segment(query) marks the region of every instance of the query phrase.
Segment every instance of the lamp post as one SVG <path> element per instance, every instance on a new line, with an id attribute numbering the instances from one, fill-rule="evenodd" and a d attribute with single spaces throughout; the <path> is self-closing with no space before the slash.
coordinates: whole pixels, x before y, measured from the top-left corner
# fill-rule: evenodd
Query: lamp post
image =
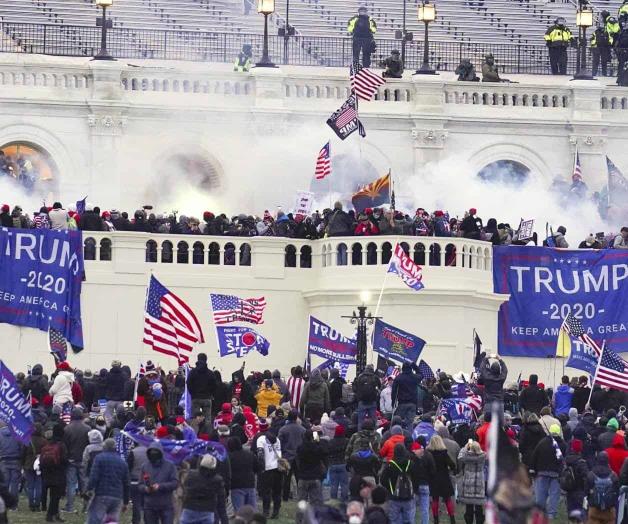
<path id="1" fill-rule="evenodd" d="M 593 11 L 586 0 L 580 0 L 579 7 L 576 16 L 576 24 L 579 30 L 579 43 L 577 61 L 577 71 L 573 78 L 575 80 L 593 80 L 592 74 L 588 71 L 586 61 L 586 48 L 587 50 L 586 36 L 587 28 L 593 26 Z"/>
<path id="2" fill-rule="evenodd" d="M 92 59 L 97 60 L 109 60 L 111 61 L 116 60 L 109 53 L 107 49 L 107 29 L 111 26 L 111 22 L 107 20 L 106 16 L 106 12 L 107 8 L 113 6 L 113 0 L 96 0 L 96 5 L 102 8 L 101 31 L 101 46 L 98 54 Z"/>
<path id="3" fill-rule="evenodd" d="M 395 40 L 401 40 L 401 60 L 405 65 L 407 41 L 408 42 L 413 40 L 413 33 L 407 31 L 407 0 L 403 0 L 403 8 L 402 29 L 395 31 Z"/>
<path id="4" fill-rule="evenodd" d="M 268 16 L 275 12 L 275 0 L 257 0 L 257 11 L 264 15 L 264 25 L 263 48 L 263 52 L 261 60 L 256 65 L 256 67 L 262 67 L 271 68 L 278 67 L 269 59 L 268 40 Z"/>
<path id="5" fill-rule="evenodd" d="M 356 377 L 365 369 L 367 363 L 367 351 L 368 347 L 367 338 L 367 325 L 373 325 L 374 321 L 380 317 L 374 317 L 369 313 L 367 314 L 367 307 L 365 304 L 370 297 L 370 293 L 364 291 L 360 294 L 363 304 L 357 308 L 358 312 L 353 311 L 352 316 L 342 316 L 342 318 L 348 318 L 351 324 L 356 325 L 357 329 L 356 338 L 357 353 L 356 360 Z"/>
<path id="6" fill-rule="evenodd" d="M 423 62 L 420 68 L 414 74 L 437 74 L 435 70 L 430 67 L 429 62 L 429 32 L 428 27 L 430 22 L 433 22 L 436 18 L 436 10 L 435 5 L 430 3 L 429 0 L 423 0 L 422 4 L 418 7 L 418 22 L 424 22 L 425 27 L 424 40 L 424 47 Z"/>

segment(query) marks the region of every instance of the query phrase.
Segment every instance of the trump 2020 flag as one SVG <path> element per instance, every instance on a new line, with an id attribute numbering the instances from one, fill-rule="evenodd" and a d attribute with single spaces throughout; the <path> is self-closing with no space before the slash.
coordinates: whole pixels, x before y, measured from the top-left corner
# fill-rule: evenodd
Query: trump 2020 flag
<path id="1" fill-rule="evenodd" d="M 377 319 L 375 323 L 373 334 L 373 350 L 387 359 L 399 362 L 415 364 L 426 342 L 418 337 Z"/>
<path id="2" fill-rule="evenodd" d="M 221 357 L 234 355 L 239 358 L 246 356 L 252 351 L 258 351 L 262 356 L 267 356 L 270 348 L 270 342 L 254 330 L 246 327 L 235 327 L 217 326 L 216 329 L 218 344 Z"/>
<path id="3" fill-rule="evenodd" d="M 33 429 L 33 422 L 31 412 L 31 404 L 23 395 L 15 377 L 9 368 L 0 360 L 0 418 L 8 427 L 14 437 L 24 445 L 29 445 Z"/>
<path id="4" fill-rule="evenodd" d="M 469 423 L 472 419 L 474 411 L 472 407 L 466 401 L 466 399 L 456 398 L 452 398 L 448 399 L 443 399 L 441 403 L 441 414 L 447 415 L 453 424 L 458 424 Z"/>
<path id="5" fill-rule="evenodd" d="M 396 273 L 408 287 L 417 291 L 424 288 L 422 281 L 422 269 L 419 265 L 415 264 L 405 252 L 399 243 L 395 247 L 394 252 L 389 264 L 388 271 L 390 273 Z"/>

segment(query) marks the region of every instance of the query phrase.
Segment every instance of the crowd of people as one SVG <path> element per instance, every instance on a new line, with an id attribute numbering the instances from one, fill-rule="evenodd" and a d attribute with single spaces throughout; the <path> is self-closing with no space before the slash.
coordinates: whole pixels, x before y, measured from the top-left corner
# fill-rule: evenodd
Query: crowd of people
<path id="1" fill-rule="evenodd" d="M 488 499 L 501 523 L 536 522 L 558 519 L 560 500 L 564 497 L 569 522 L 614 523 L 618 511 L 623 511 L 623 487 L 628 485 L 625 407 L 627 393 L 588 385 L 588 377 L 564 377 L 554 392 L 532 375 L 525 381 L 507 383 L 508 367 L 497 355 L 483 355 L 473 375 L 460 372 L 453 375 L 408 364 L 382 372 L 369 365 L 349 384 L 337 370 L 293 368 L 286 381 L 278 370 L 244 373 L 244 366 L 225 381 L 219 371 L 209 369 L 206 355 L 199 353 L 187 376 L 183 368 L 166 373 L 149 361 L 136 375 L 118 360 L 98 372 L 74 369 L 64 360 L 49 378 L 39 364 L 16 377 L 23 393 L 31 399 L 34 429 L 29 445 L 21 445 L 6 426 L 0 429 L 0 502 L 14 510 L 23 496 L 33 514 L 44 510 L 47 522 L 63 522 L 64 513 L 84 512 L 88 523 L 117 522 L 121 512 L 131 507 L 133 523 L 240 523 L 261 523 L 277 518 L 284 501 L 299 501 L 296 522 L 337 522 L 387 524 L 439 523 L 442 516 L 449 522 L 456 522 L 456 503 L 463 507 L 465 524 L 483 524 Z M 459 419 L 464 410 L 448 409 L 448 402 L 462 402 L 471 407 L 468 417 Z M 489 452 L 495 434 L 503 448 Z M 498 481 L 487 491 L 491 467 Z"/>

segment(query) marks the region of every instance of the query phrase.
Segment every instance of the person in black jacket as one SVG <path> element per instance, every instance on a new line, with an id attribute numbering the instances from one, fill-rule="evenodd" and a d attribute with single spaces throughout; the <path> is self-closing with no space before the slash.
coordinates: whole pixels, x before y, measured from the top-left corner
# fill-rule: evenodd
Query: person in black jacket
<path id="1" fill-rule="evenodd" d="M 530 413 L 525 420 L 520 433 L 519 442 L 519 450 L 522 456 L 522 461 L 528 469 L 532 469 L 533 464 L 532 461 L 533 453 L 537 445 L 546 435 L 544 430 L 540 423 L 537 415 L 533 413 Z"/>
<path id="2" fill-rule="evenodd" d="M 539 416 L 542 407 L 549 405 L 548 397 L 545 391 L 538 386 L 538 377 L 535 373 L 529 376 L 529 384 L 520 394 L 520 406 L 522 410 L 534 413 Z"/>
<path id="3" fill-rule="evenodd" d="M 343 407 L 342 398 L 342 390 L 346 382 L 340 375 L 340 370 L 336 368 L 331 368 L 330 375 L 329 390 L 331 410 L 334 411 L 339 407 Z"/>
<path id="4" fill-rule="evenodd" d="M 107 403 L 104 415 L 108 425 L 110 425 L 118 406 L 123 402 L 124 398 L 125 378 L 122 372 L 120 361 L 114 360 L 105 381 L 105 398 L 107 399 Z"/>
<path id="5" fill-rule="evenodd" d="M 211 517 L 215 521 L 217 510 L 220 504 L 225 505 L 225 487 L 223 479 L 216 471 L 217 461 L 215 457 L 208 454 L 203 456 L 200 462 L 198 470 L 194 470 L 190 471 L 184 483 L 183 500 L 182 507 L 183 509 L 180 520 L 181 524 L 200 522 L 204 522 L 203 518 Z"/>
<path id="6" fill-rule="evenodd" d="M 497 355 L 492 355 L 484 358 L 480 365 L 480 379 L 484 386 L 484 403 L 490 410 L 490 406 L 493 401 L 503 401 L 504 395 L 503 386 L 508 373 L 507 364 Z"/>
<path id="7" fill-rule="evenodd" d="M 566 491 L 566 499 L 567 511 L 569 519 L 578 522 L 583 522 L 585 519 L 585 512 L 583 508 L 583 502 L 585 494 L 586 480 L 589 470 L 586 460 L 582 457 L 583 443 L 581 440 L 575 438 L 571 441 L 569 450 L 566 457 L 566 471 L 570 470 L 569 474 L 573 480 L 572 486 L 563 486 L 564 491 Z M 563 472 L 563 478 L 565 478 L 565 472 Z"/>
<path id="8" fill-rule="evenodd" d="M 212 408 L 212 417 L 216 415 L 221 411 L 221 406 L 225 403 L 231 403 L 232 398 L 231 395 L 231 391 L 228 384 L 223 382 L 221 374 L 217 369 L 213 371 L 216 387 L 213 395 Z"/>
<path id="9" fill-rule="evenodd" d="M 394 448 L 394 458 L 385 466 L 381 476 L 381 485 L 386 489 L 389 500 L 388 510 L 391 522 L 405 524 L 415 524 L 416 504 L 414 498 L 414 486 L 412 482 L 412 468 L 414 463 L 410 458 L 409 454 L 406 448 L 403 444 L 396 444 Z M 400 494 L 398 488 L 399 484 L 399 478 L 404 476 L 410 482 L 409 489 L 407 493 Z"/>
<path id="10" fill-rule="evenodd" d="M 303 436 L 303 444 L 297 448 L 296 458 L 297 468 L 298 490 L 298 500 L 304 500 L 315 506 L 323 505 L 322 481 L 326 474 L 327 468 L 327 448 L 319 439 L 318 434 L 314 434 L 311 430 L 306 430 Z"/>
<path id="11" fill-rule="evenodd" d="M 33 366 L 30 374 L 26 379 L 22 389 L 23 394 L 27 397 L 30 392 L 31 399 L 36 399 L 38 403 L 41 403 L 48 392 L 49 387 L 47 382 L 43 375 L 43 368 L 41 364 L 37 364 Z"/>
<path id="12" fill-rule="evenodd" d="M 576 408 L 579 414 L 584 413 L 585 408 L 588 401 L 591 390 L 588 384 L 588 376 L 581 376 L 578 380 L 578 385 L 574 389 L 574 393 L 572 399 L 572 407 Z"/>
<path id="13" fill-rule="evenodd" d="M 556 518 L 560 494 L 559 475 L 564 466 L 565 460 L 566 445 L 560 436 L 560 426 L 554 424 L 549 427 L 549 434 L 540 441 L 533 452 L 531 462 L 531 470 L 536 477 L 534 484 L 535 496 L 537 505 L 546 512 L 551 521 Z"/>
<path id="14" fill-rule="evenodd" d="M 471 208 L 469 212 L 462 222 L 460 226 L 460 230 L 463 234 L 464 238 L 469 238 L 479 240 L 481 239 L 481 234 L 482 220 L 478 217 L 476 217 L 477 210 L 475 208 Z"/>
<path id="15" fill-rule="evenodd" d="M 206 419 L 210 422 L 212 415 L 212 400 L 216 390 L 216 382 L 214 373 L 208 369 L 207 362 L 207 355 L 204 353 L 199 353 L 197 358 L 196 367 L 189 371 L 188 380 L 188 391 L 192 399 L 192 409 L 202 411 Z"/>
<path id="16" fill-rule="evenodd" d="M 401 417 L 403 428 L 412 430 L 414 418 L 416 416 L 418 404 L 418 390 L 420 383 L 420 378 L 412 371 L 412 365 L 408 363 L 403 363 L 401 372 L 395 379 L 392 386 L 392 405 L 396 406 L 395 415 Z"/>
<path id="17" fill-rule="evenodd" d="M 80 217 L 78 228 L 82 231 L 104 231 L 104 223 L 102 219 L 98 213 L 96 213 L 92 207 L 88 205 L 84 213 Z"/>
<path id="18" fill-rule="evenodd" d="M 345 459 L 345 453 L 348 442 L 346 435 L 345 426 L 339 425 L 335 429 L 334 438 L 330 440 L 328 448 L 329 452 L 328 458 L 329 464 L 330 492 L 330 497 L 345 502 L 348 500 L 348 495 L 349 479 Z M 340 498 L 337 496 L 340 490 Z"/>
<path id="19" fill-rule="evenodd" d="M 256 456 L 250 451 L 243 449 L 241 439 L 232 436 L 227 443 L 231 468 L 231 478 L 230 491 L 232 504 L 236 512 L 242 507 L 247 505 L 257 508 L 257 497 L 255 488 L 256 474 L 259 473 L 259 463 Z"/>

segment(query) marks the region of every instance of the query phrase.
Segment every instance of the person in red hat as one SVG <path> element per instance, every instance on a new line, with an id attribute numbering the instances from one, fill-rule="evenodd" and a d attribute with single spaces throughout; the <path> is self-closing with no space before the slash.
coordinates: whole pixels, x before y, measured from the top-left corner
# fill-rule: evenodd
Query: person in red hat
<path id="1" fill-rule="evenodd" d="M 481 218 L 477 217 L 477 212 L 476 208 L 471 208 L 465 217 L 460 225 L 460 230 L 463 234 L 464 238 L 479 240 L 481 239 L 481 230 L 483 226 Z"/>
<path id="2" fill-rule="evenodd" d="M 10 207 L 8 204 L 4 204 L 0 209 L 0 225 L 3 227 L 13 227 L 13 222 L 12 218 L 10 214 Z"/>

